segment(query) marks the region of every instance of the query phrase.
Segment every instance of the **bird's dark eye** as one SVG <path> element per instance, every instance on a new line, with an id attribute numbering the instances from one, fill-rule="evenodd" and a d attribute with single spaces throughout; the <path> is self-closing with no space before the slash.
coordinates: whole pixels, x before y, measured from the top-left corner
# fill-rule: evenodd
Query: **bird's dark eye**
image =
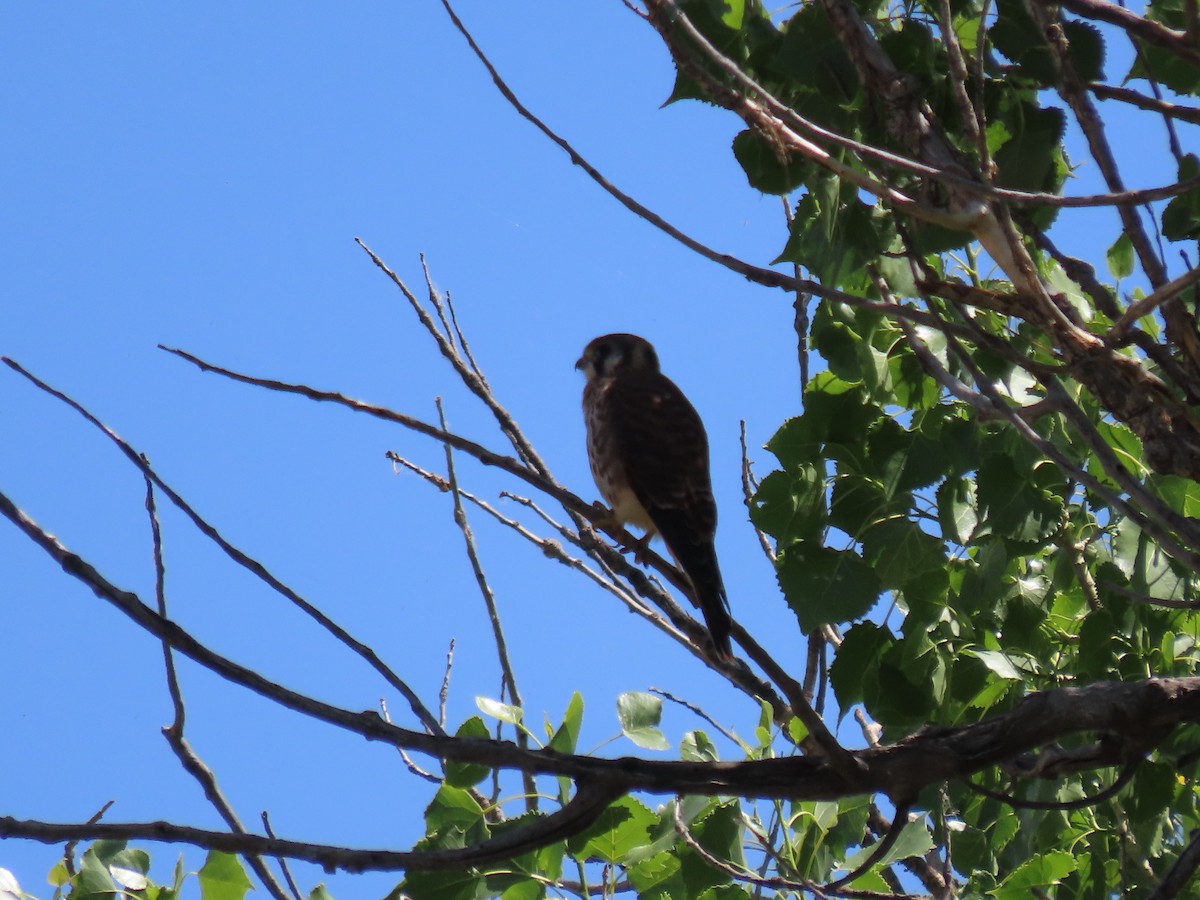
<path id="1" fill-rule="evenodd" d="M 609 356 L 610 349 L 608 343 L 602 343 L 596 346 L 596 355 L 598 359 L 603 359 Z"/>

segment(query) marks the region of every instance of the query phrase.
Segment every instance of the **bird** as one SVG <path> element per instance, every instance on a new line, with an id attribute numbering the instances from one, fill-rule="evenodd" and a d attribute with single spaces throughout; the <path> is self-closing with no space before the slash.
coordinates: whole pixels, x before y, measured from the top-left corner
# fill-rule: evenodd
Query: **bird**
<path id="1" fill-rule="evenodd" d="M 717 510 L 711 484 L 708 441 L 702 419 L 681 390 L 662 371 L 653 344 L 634 334 L 616 333 L 594 338 L 575 365 L 586 377 L 582 403 L 586 428 L 589 465 L 598 490 L 620 525 L 633 525 L 646 531 L 638 543 L 643 547 L 658 533 L 684 575 L 701 610 L 718 656 L 727 660 L 732 658 L 730 643 L 732 620 L 715 548 Z"/>

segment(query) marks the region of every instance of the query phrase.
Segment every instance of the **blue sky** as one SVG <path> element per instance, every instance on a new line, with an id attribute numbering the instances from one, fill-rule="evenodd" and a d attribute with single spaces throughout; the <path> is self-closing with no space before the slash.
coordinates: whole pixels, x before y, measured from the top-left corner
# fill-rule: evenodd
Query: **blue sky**
<path id="1" fill-rule="evenodd" d="M 720 545 L 737 614 L 769 636 L 781 658 L 801 658 L 801 641 L 745 520 L 738 479 L 738 419 L 758 446 L 800 405 L 789 301 L 700 260 L 618 206 L 508 107 L 435 2 L 346 6 L 243 5 L 4 8 L 0 39 L 5 129 L 0 227 L 0 350 L 83 403 L 149 456 L 163 477 L 243 549 L 377 650 L 434 705 L 450 638 L 458 640 L 448 716 L 454 725 L 475 712 L 474 695 L 498 695 L 498 671 L 483 609 L 446 496 L 389 466 L 388 448 L 440 471 L 442 448 L 392 425 L 206 376 L 155 348 L 161 341 L 244 371 L 329 388 L 429 419 L 442 395 L 452 427 L 503 450 L 494 426 L 460 387 L 394 288 L 352 241 L 358 235 L 415 287 L 421 287 L 420 252 L 446 290 L 493 385 L 563 482 L 591 498 L 574 361 L 589 338 L 616 329 L 645 334 L 708 421 L 721 511 Z M 81 821 L 112 798 L 111 821 L 166 819 L 216 828 L 219 822 L 158 732 L 171 719 L 158 645 L 61 573 L 11 528 L 0 528 L 0 632 L 7 636 L 0 785 L 7 815 Z M 471 2 L 459 10 L 522 98 L 622 187 L 706 242 L 764 264 L 782 247 L 780 201 L 750 192 L 728 148 L 738 122 L 694 103 L 661 109 L 673 72 L 652 32 L 618 4 L 552 4 L 518 18 L 510 5 Z M 267 808 L 280 835 L 364 846 L 410 847 L 431 789 L 410 777 L 394 754 L 275 709 L 183 661 L 190 738 L 250 825 Z M 726 724 L 751 730 L 758 712 L 688 655 L 664 643 L 595 588 L 551 566 L 529 545 L 474 516 L 531 720 L 560 717 L 574 689 L 585 695 L 585 748 L 616 734 L 616 695 L 654 685 L 703 703 Z M 152 599 L 153 576 L 141 478 L 100 434 L 6 369 L 0 377 L 0 483 L 19 505 L 118 584 Z M 385 690 L 371 671 L 229 561 L 173 510 L 162 509 L 171 613 L 213 648 L 315 696 L 357 709 L 374 707 Z M 40 897 L 58 848 L 0 842 L 0 862 Z M 518 486 L 462 459 L 462 484 L 488 497 Z M 329 880 L 336 896 L 380 895 L 395 877 L 359 881 Z M 674 745 L 696 719 L 671 713 L 664 725 Z M 167 878 L 176 850 L 156 849 L 156 874 Z M 327 876 L 300 867 L 306 889 Z"/>
<path id="2" fill-rule="evenodd" d="M 432 420 L 441 395 L 453 429 L 502 450 L 494 425 L 457 383 L 397 292 L 352 240 L 359 236 L 415 288 L 421 288 L 420 252 L 454 305 L 490 381 L 563 483 L 591 498 L 574 361 L 588 339 L 611 330 L 636 331 L 656 343 L 666 372 L 686 390 L 708 423 L 721 521 L 718 542 L 735 615 L 780 659 L 802 666 L 804 645 L 746 520 L 739 484 L 738 420 L 756 449 L 800 406 L 790 296 L 753 286 L 691 253 L 621 208 L 507 106 L 436 2 L 394 4 L 5 5 L 0 15 L 0 113 L 8 135 L 0 147 L 0 350 L 80 401 L 150 457 L 160 474 L 231 540 L 375 649 L 433 705 L 450 639 L 457 641 L 448 715 L 452 726 L 475 713 L 475 695 L 497 696 L 499 676 L 483 607 L 445 497 L 410 475 L 393 475 L 386 449 L 441 471 L 442 448 L 395 426 L 206 375 L 155 348 L 161 341 L 238 370 L 334 390 Z M 110 821 L 161 819 L 216 828 L 219 821 L 158 733 L 171 720 L 159 645 L 63 574 L 12 528 L 0 526 L 0 624 L 8 676 L 0 693 L 0 814 L 81 822 L 111 799 Z M 775 258 L 785 240 L 780 200 L 751 192 L 728 148 L 740 123 L 696 102 L 663 108 L 673 70 L 653 31 L 616 2 L 540 5 L 536 8 L 463 0 L 459 12 L 521 98 L 621 187 L 699 239 L 761 265 Z M 418 837 L 430 787 L 410 777 L 394 753 L 293 716 L 181 661 L 190 739 L 251 828 L 267 808 L 279 835 L 321 842 L 406 848 Z M 575 689 L 585 696 L 584 748 L 616 734 L 615 697 L 654 685 L 703 704 L 723 724 L 748 733 L 757 707 L 579 578 L 556 568 L 518 539 L 474 514 L 473 525 L 495 590 L 530 720 L 558 719 Z M 153 573 L 141 478 L 106 440 L 70 411 L 6 370 L 0 373 L 0 489 L 117 584 L 152 599 Z M 172 509 L 162 509 L 171 614 L 211 647 L 290 686 L 354 709 L 374 708 L 385 688 L 367 667 L 226 558 Z M 39 897 L 59 848 L 0 841 L 0 863 Z M 303 889 L 326 880 L 337 897 L 381 895 L 398 877 L 333 877 L 298 866 Z M 518 484 L 461 459 L 462 485 L 490 498 Z M 1105 247 L 1081 212 L 1062 243 L 1098 262 Z M 674 747 L 696 718 L 670 710 L 663 726 Z M 166 880 L 178 850 L 157 847 L 154 875 Z M 1145 171 L 1145 186 L 1172 179 L 1168 169 Z M 410 725 L 399 698 L 387 697 L 396 721 Z M 760 475 L 769 470 L 769 455 L 755 449 Z"/>

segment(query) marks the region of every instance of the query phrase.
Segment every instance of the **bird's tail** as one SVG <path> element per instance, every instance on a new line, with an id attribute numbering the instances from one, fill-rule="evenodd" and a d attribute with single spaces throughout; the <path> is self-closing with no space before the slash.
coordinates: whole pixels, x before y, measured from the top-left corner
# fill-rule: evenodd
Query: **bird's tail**
<path id="1" fill-rule="evenodd" d="M 683 517 L 677 522 L 670 516 L 658 515 L 656 524 L 676 563 L 691 583 L 693 596 L 700 607 L 718 655 L 724 659 L 732 658 L 730 635 L 732 624 L 727 596 L 711 536 L 696 534 Z"/>
<path id="2" fill-rule="evenodd" d="M 730 633 L 732 625 L 727 596 L 715 554 L 710 545 L 708 554 L 712 559 L 697 569 L 682 566 L 693 586 L 695 597 L 700 606 L 718 655 L 725 659 L 732 658 Z"/>

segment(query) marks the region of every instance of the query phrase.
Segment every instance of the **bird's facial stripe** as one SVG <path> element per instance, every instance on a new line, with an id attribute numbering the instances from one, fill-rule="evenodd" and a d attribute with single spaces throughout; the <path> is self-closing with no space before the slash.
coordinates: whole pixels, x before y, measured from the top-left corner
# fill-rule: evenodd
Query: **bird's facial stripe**
<path id="1" fill-rule="evenodd" d="M 621 365 L 624 361 L 624 353 L 620 347 L 607 344 L 602 344 L 596 347 L 599 364 L 599 368 L 601 372 L 607 375 L 613 374 Z"/>

